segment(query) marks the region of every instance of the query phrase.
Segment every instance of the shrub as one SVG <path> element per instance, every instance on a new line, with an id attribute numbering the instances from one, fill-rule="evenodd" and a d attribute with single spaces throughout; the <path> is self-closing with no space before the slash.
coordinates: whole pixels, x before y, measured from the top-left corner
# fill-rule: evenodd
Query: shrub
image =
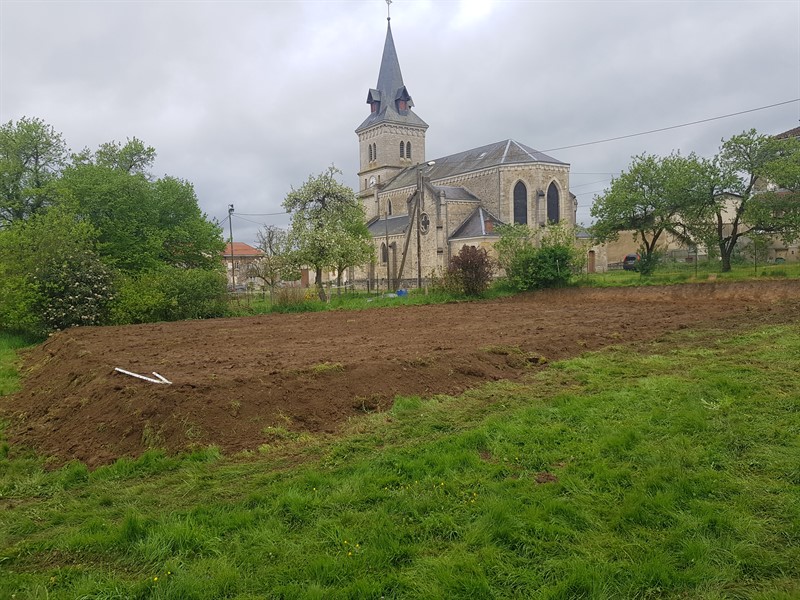
<path id="1" fill-rule="evenodd" d="M 184 269 L 176 267 L 164 267 L 158 270 L 123 278 L 119 286 L 118 298 L 113 308 L 113 321 L 119 324 L 219 317 L 226 315 L 227 305 L 227 297 L 225 277 L 222 273 L 215 270 L 197 269 Z"/>
<path id="2" fill-rule="evenodd" d="M 571 248 L 559 245 L 544 246 L 535 251 L 528 266 L 531 286 L 538 289 L 556 287 L 562 287 L 568 284 L 573 274 L 572 255 Z"/>
<path id="3" fill-rule="evenodd" d="M 472 246 L 463 246 L 459 253 L 451 258 L 446 277 L 445 287 L 451 287 L 468 296 L 479 296 L 485 292 L 492 278 L 494 270 L 492 262 L 485 249 Z"/>
<path id="4" fill-rule="evenodd" d="M 33 305 L 34 312 L 40 316 L 45 332 L 56 331 L 75 326 L 101 325 L 108 323 L 109 307 L 114 297 L 111 270 L 104 265 L 97 256 L 89 252 L 64 255 L 57 261 L 52 260 L 36 267 L 31 278 L 38 292 Z"/>
<path id="5" fill-rule="evenodd" d="M 533 231 L 522 225 L 505 226 L 500 229 L 501 238 L 497 244 L 500 264 L 505 268 L 508 284 L 513 290 L 520 291 L 563 286 L 568 284 L 572 276 L 581 269 L 584 260 L 583 253 L 574 243 L 575 238 L 574 229 L 553 223 L 542 232 L 536 232 L 540 238 L 538 248 Z"/>
<path id="6" fill-rule="evenodd" d="M 26 220 L 16 222 L 8 228 L 0 229 L 0 326 L 36 336 L 77 325 L 99 325 L 107 322 L 109 305 L 113 299 L 112 270 L 102 262 L 96 250 L 96 233 L 91 227 L 64 208 L 53 207 Z"/>
<path id="7" fill-rule="evenodd" d="M 303 312 L 317 310 L 322 308 L 311 288 L 305 288 L 290 286 L 278 288 L 275 293 L 271 310 L 274 312 L 286 313 L 295 312 Z"/>
<path id="8" fill-rule="evenodd" d="M 654 251 L 648 254 L 642 249 L 640 249 L 641 258 L 637 262 L 636 269 L 641 275 L 646 276 L 652 275 L 662 261 L 663 256 L 663 252 L 658 251 Z"/>

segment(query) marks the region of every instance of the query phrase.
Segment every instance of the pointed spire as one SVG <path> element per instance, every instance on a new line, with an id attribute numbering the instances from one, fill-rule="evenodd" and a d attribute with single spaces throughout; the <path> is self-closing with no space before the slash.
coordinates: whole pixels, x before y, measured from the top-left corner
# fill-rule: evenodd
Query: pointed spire
<path id="1" fill-rule="evenodd" d="M 402 75 L 393 39 L 390 21 L 387 27 L 387 33 L 382 58 L 378 79 L 377 88 L 385 99 L 394 99 L 398 91 L 404 87 Z"/>
<path id="2" fill-rule="evenodd" d="M 367 103 L 372 105 L 373 112 L 356 131 L 363 129 L 381 122 L 388 121 L 410 124 L 428 128 L 426 124 L 410 110 L 414 105 L 410 95 L 405 87 L 393 38 L 391 27 L 390 17 L 387 17 L 387 31 L 376 89 L 370 89 L 367 98 Z M 387 0 L 387 8 L 391 1 Z"/>

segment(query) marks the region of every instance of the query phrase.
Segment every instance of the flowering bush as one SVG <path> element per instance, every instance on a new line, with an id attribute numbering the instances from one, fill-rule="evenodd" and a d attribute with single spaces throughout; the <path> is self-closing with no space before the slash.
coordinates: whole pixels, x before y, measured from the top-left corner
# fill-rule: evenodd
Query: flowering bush
<path id="1" fill-rule="evenodd" d="M 107 323 L 110 303 L 114 300 L 114 291 L 111 271 L 93 254 L 89 252 L 64 255 L 58 260 L 51 260 L 34 268 L 31 280 L 37 292 L 34 310 L 40 315 L 45 332 L 60 330 L 75 326 L 101 325 Z"/>

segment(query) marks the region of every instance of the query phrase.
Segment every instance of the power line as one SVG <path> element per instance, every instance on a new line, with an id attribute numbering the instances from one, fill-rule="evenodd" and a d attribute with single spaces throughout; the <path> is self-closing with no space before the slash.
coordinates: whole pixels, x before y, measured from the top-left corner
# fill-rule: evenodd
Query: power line
<path id="1" fill-rule="evenodd" d="M 589 191 L 575 193 L 576 196 L 586 195 L 589 194 L 593 194 L 605 191 L 606 187 L 602 189 L 598 189 Z"/>
<path id="2" fill-rule="evenodd" d="M 680 128 L 713 121 L 772 108 L 789 104 L 799 102 L 800 98 L 794 99 L 760 107 L 727 114 L 708 118 L 686 123 L 620 136 L 594 141 L 543 150 L 541 152 L 547 152 L 593 145 L 656 133 Z"/>
<path id="3" fill-rule="evenodd" d="M 572 190 L 576 188 L 592 185 L 606 181 L 607 181 L 611 178 L 604 178 L 606 179 L 598 180 L 594 181 L 576 185 L 570 185 L 569 189 Z"/>
<path id="4" fill-rule="evenodd" d="M 250 219 L 244 218 L 239 214 L 234 214 L 235 217 L 240 220 L 254 224 L 263 226 L 267 226 L 267 224 L 262 222 L 255 221 Z"/>
<path id="5" fill-rule="evenodd" d="M 272 216 L 285 215 L 289 214 L 288 212 L 284 211 L 280 212 L 272 213 L 238 213 L 238 215 L 251 216 Z"/>

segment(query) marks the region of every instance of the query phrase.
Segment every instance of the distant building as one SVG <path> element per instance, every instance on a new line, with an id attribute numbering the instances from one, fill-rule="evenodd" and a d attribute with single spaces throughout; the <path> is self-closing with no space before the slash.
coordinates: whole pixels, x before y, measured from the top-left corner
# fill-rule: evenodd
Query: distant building
<path id="1" fill-rule="evenodd" d="M 465 244 L 490 249 L 498 238 L 496 227 L 506 223 L 522 223 L 536 230 L 551 222 L 575 225 L 577 199 L 569 190 L 569 165 L 517 141 L 509 139 L 428 161 L 426 155 L 425 138 L 428 125 L 412 111 L 413 100 L 403 80 L 389 22 L 376 88 L 369 90 L 367 96 L 370 114 L 357 129 L 360 161 L 358 198 L 363 202 L 378 261 L 360 275 L 375 283 L 379 280 L 414 280 L 447 267 L 449 261 Z"/>
<path id="2" fill-rule="evenodd" d="M 231 249 L 231 242 L 227 243 L 223 252 L 223 259 L 226 267 L 226 271 L 229 289 L 233 290 L 237 289 L 237 286 L 260 285 L 260 280 L 249 278 L 249 267 L 265 254 L 259 249 L 242 242 L 234 242 Z"/>

